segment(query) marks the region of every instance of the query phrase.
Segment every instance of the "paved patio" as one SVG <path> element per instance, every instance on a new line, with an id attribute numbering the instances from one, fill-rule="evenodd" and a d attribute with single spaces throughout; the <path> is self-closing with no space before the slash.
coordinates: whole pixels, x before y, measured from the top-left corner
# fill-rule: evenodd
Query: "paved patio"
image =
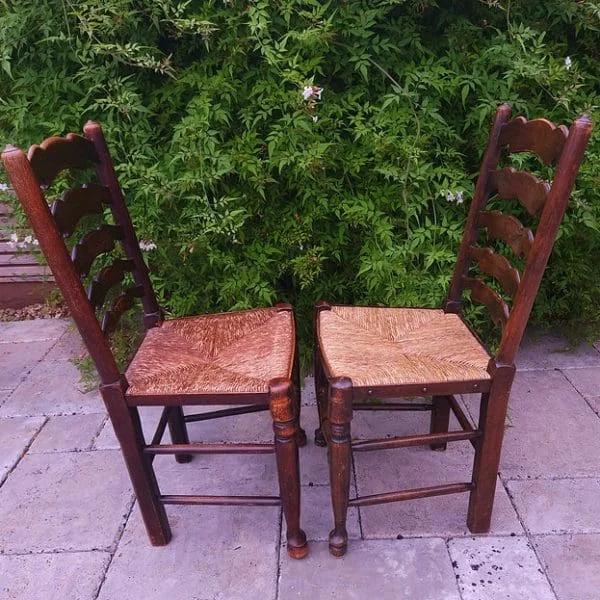
<path id="1" fill-rule="evenodd" d="M 326 540 L 331 524 L 325 450 L 310 443 L 301 450 L 303 525 L 311 541 L 308 559 L 291 561 L 284 550 L 279 508 L 167 507 L 175 536 L 168 546 L 154 549 L 148 543 L 115 438 L 97 391 L 83 393 L 79 372 L 69 360 L 81 353 L 81 342 L 69 321 L 58 319 L 0 324 L 0 598 L 8 600 L 263 600 L 334 597 L 421 600 L 599 600 L 600 587 L 600 350 L 585 344 L 572 351 L 559 335 L 530 336 L 519 356 L 508 421 L 492 529 L 488 535 L 472 537 L 465 526 L 467 494 L 350 510 L 349 523 L 351 539 L 348 553 L 342 560 L 329 557 Z M 464 480 L 468 476 L 471 450 L 468 442 L 451 444 L 445 454 L 418 448 L 355 455 L 353 484 L 363 495 L 396 487 L 427 485 L 434 481 Z M 179 465 L 170 457 L 156 457 L 161 487 L 165 493 L 278 493 L 272 455 L 249 457 L 197 456 L 192 463 Z M 266 413 L 243 415 L 236 420 L 191 424 L 190 437 L 198 441 L 229 441 L 241 439 L 270 440 L 272 430 Z M 427 428 L 427 414 L 357 413 L 353 423 L 353 436 L 363 436 L 375 429 L 392 434 Z M 311 433 L 317 421 L 312 384 L 308 379 L 303 398 L 303 426 Z M 156 409 L 143 413 L 146 427 L 157 419 Z M 470 412 L 476 403 L 463 399 Z"/>

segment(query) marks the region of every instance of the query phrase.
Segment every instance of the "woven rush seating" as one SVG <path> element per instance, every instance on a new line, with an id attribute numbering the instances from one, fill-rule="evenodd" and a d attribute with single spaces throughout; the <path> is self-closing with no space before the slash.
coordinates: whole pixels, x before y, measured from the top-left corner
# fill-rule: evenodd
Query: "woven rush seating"
<path id="1" fill-rule="evenodd" d="M 162 322 L 162 326 L 150 329 L 125 373 L 129 385 L 126 396 L 157 396 L 246 392 L 268 393 L 270 381 L 277 378 L 290 378 L 294 360 L 293 327 L 293 316 L 291 312 L 271 308 L 182 318 Z"/>
<path id="2" fill-rule="evenodd" d="M 10 145 L 2 154 L 2 162 L 95 365 L 100 379 L 100 392 L 120 445 L 151 544 L 166 545 L 172 536 L 165 504 L 256 506 L 281 506 L 287 526 L 287 552 L 293 558 L 304 558 L 308 552 L 307 538 L 300 526 L 300 484 L 298 447 L 307 440 L 299 425 L 300 387 L 295 318 L 291 305 L 279 303 L 276 307 L 166 320 L 157 300 L 101 128 L 97 123 L 88 122 L 82 134 L 48 138 L 25 153 Z M 165 494 L 153 469 L 156 455 L 173 454 L 178 463 L 188 463 L 197 454 L 274 454 L 280 492 L 278 496 L 234 496 Z M 186 424 L 269 410 L 274 433 L 273 443 L 194 443 L 189 440 Z M 127 369 L 119 368 L 109 340 L 122 318 L 140 301 L 144 335 Z M 162 406 L 162 415 L 149 443 L 145 438 L 139 414 L 139 406 Z M 64 192 L 53 189 L 53 181 L 64 171 L 75 171 L 62 180 L 78 182 Z M 214 406 L 211 410 L 194 414 L 183 407 Z M 172 443 L 162 441 L 168 428 Z M 78 183 L 89 176 L 89 184 Z"/>
<path id="3" fill-rule="evenodd" d="M 509 397 L 516 368 L 514 361 L 591 132 L 591 122 L 584 116 L 576 120 L 569 129 L 544 119 L 510 118 L 511 107 L 502 104 L 495 114 L 449 289 L 442 309 L 391 308 L 339 306 L 320 301 L 315 307 L 313 368 L 320 424 L 314 435 L 316 445 L 327 445 L 334 524 L 329 537 L 329 551 L 336 557 L 347 552 L 348 538 L 346 523 L 348 506 L 359 507 L 456 493 L 469 492 L 467 524 L 473 534 L 489 531 Z M 471 480 L 360 496 L 349 498 L 352 453 L 398 449 L 427 444 L 433 450 L 444 450 L 449 442 L 468 441 L 475 448 Z M 429 432 L 376 439 L 353 439 L 351 425 L 355 410 L 429 411 Z M 488 351 L 462 319 L 463 296 L 468 294 L 472 302 L 484 305 L 493 323 L 502 330 L 499 349 L 494 353 Z M 458 394 L 480 394 L 479 421 L 474 424 L 462 407 Z M 514 163 L 520 168 L 528 164 L 545 178 L 554 167 L 554 180 L 549 182 L 528 171 L 515 169 L 510 163 L 512 153 L 528 152 L 534 155 Z M 461 428 L 449 431 L 451 412 Z M 507 213 L 500 210 L 511 200 L 513 204 Z M 512 265 L 515 258 L 522 271 Z"/>
<path id="4" fill-rule="evenodd" d="M 331 310 L 323 311 L 320 316 L 320 341 L 324 360 L 332 377 L 342 377 L 351 372 L 353 387 L 367 387 L 400 384 L 428 384 L 434 382 L 460 382 L 486 380 L 490 378 L 487 368 L 491 356 L 473 335 L 458 315 L 435 309 L 425 309 L 331 306 Z M 351 344 L 347 343 L 348 336 L 353 340 Z"/>

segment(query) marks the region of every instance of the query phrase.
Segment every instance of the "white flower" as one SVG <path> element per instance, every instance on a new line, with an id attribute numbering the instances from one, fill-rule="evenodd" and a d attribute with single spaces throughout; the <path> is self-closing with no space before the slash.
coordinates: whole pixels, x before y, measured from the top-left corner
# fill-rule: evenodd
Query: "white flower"
<path id="1" fill-rule="evenodd" d="M 572 66 L 572 59 L 568 56 L 567 56 L 564 61 L 565 66 L 566 70 L 570 70 Z"/>
<path id="2" fill-rule="evenodd" d="M 305 86 L 302 93 L 304 100 L 307 101 L 312 98 L 314 98 L 320 102 L 323 91 L 323 88 L 316 86 Z"/>
<path id="3" fill-rule="evenodd" d="M 33 240 L 33 237 L 31 235 L 27 235 L 23 240 L 25 244 L 31 244 Z"/>
<path id="4" fill-rule="evenodd" d="M 10 243 L 14 245 L 15 244 L 19 241 L 19 238 L 17 234 L 13 232 L 10 237 Z"/>
<path id="5" fill-rule="evenodd" d="M 156 249 L 157 247 L 155 243 L 153 241 L 149 240 L 148 241 L 144 240 L 140 240 L 139 242 L 139 246 L 142 251 L 151 251 Z"/>
<path id="6" fill-rule="evenodd" d="M 465 193 L 461 190 L 460 190 L 456 192 L 456 200 L 457 204 L 461 204 L 464 200 L 463 197 L 463 193 Z"/>
<path id="7" fill-rule="evenodd" d="M 33 246 L 39 246 L 39 241 L 37 239 L 33 239 L 33 243 L 32 241 Z"/>
<path id="8" fill-rule="evenodd" d="M 6 191 L 10 189 L 8 185 L 4 183 L 0 183 L 0 191 Z"/>
<path id="9" fill-rule="evenodd" d="M 455 197 L 454 193 L 448 190 L 446 194 L 446 200 L 449 202 L 453 202 L 455 199 Z"/>
<path id="10" fill-rule="evenodd" d="M 318 121 L 318 117 L 317 115 L 313 115 L 312 118 L 313 122 L 317 122 Z"/>

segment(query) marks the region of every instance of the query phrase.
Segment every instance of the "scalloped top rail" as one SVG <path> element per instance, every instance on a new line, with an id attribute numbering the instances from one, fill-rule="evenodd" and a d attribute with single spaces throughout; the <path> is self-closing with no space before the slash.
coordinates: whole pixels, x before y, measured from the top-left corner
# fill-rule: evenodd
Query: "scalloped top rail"
<path id="1" fill-rule="evenodd" d="M 71 168 L 84 169 L 95 165 L 99 160 L 95 147 L 91 141 L 79 135 L 71 133 L 64 137 L 49 137 L 39 145 L 30 146 L 27 157 L 38 180 L 43 187 L 48 187 L 62 170 Z"/>
<path id="2" fill-rule="evenodd" d="M 548 120 L 540 119 L 527 120 L 523 117 L 517 117 L 503 126 L 499 139 L 500 146 L 508 146 L 509 152 L 517 152 L 530 151 L 536 153 L 545 164 L 550 165 L 556 163 L 560 157 L 569 133 L 568 128 L 563 125 L 557 126 Z"/>

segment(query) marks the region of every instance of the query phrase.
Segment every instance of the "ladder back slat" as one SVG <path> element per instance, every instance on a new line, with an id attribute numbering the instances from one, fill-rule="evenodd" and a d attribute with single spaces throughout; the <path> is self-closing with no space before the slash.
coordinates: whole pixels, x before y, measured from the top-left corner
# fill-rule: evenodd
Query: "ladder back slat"
<path id="1" fill-rule="evenodd" d="M 527 210 L 533 216 L 539 216 L 544 206 L 551 188 L 549 183 L 538 178 L 527 172 L 515 170 L 513 167 L 506 167 L 500 170 L 494 171 L 490 176 L 490 193 L 497 193 L 500 198 L 505 199 L 517 199 Z"/>
<path id="2" fill-rule="evenodd" d="M 557 162 L 561 155 L 569 132 L 568 128 L 564 125 L 558 126 L 545 119 L 539 119 L 527 120 L 523 117 L 517 117 L 503 126 L 498 143 L 502 146 L 507 145 L 510 152 L 532 151 L 547 165 L 551 165 Z"/>
<path id="3" fill-rule="evenodd" d="M 473 246 L 469 249 L 469 258 L 477 263 L 481 271 L 495 278 L 502 286 L 505 291 L 513 298 L 515 297 L 520 283 L 520 275 L 518 270 L 503 256 L 495 252 L 489 247 L 484 248 Z"/>
<path id="4" fill-rule="evenodd" d="M 73 168 L 82 169 L 94 166 L 98 161 L 98 155 L 92 142 L 82 136 L 71 133 L 64 137 L 50 137 L 40 144 L 32 146 L 28 152 L 28 159 L 34 173 L 42 186 L 48 187 L 62 170 Z"/>
<path id="5" fill-rule="evenodd" d="M 110 197 L 107 187 L 96 184 L 89 184 L 67 190 L 61 199 L 57 200 L 52 204 L 51 212 L 59 230 L 64 237 L 69 237 L 74 231 L 80 219 L 87 215 L 102 214 L 103 206 L 110 204 Z"/>

